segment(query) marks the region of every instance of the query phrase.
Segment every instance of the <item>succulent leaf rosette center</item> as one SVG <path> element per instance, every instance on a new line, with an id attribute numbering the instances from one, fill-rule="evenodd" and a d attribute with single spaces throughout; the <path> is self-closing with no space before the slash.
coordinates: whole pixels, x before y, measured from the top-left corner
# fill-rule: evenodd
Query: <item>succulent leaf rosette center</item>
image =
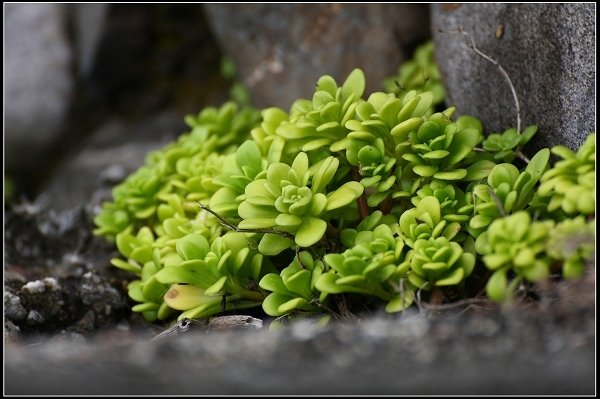
<path id="1" fill-rule="evenodd" d="M 267 232 L 260 241 L 259 250 L 264 254 L 276 254 L 296 243 L 301 247 L 308 247 L 317 243 L 325 234 L 329 212 L 343 207 L 351 203 L 363 193 L 363 186 L 357 182 L 348 182 L 328 194 L 326 188 L 332 180 L 339 165 L 339 160 L 331 156 L 310 167 L 307 154 L 301 151 L 290 166 L 284 163 L 273 163 L 267 168 L 266 175 L 248 184 L 245 191 L 246 198 L 241 204 L 238 210 L 239 216 L 243 219 L 238 226 L 242 229 L 268 229 L 273 228 L 273 232 Z M 287 233 L 294 236 L 294 242 L 283 233 Z"/>

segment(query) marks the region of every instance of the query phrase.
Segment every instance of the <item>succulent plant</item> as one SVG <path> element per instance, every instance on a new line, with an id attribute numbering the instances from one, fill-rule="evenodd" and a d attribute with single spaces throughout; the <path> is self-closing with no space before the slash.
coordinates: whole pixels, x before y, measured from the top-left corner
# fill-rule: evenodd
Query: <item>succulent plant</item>
<path id="1" fill-rule="evenodd" d="M 128 286 L 128 294 L 135 301 L 140 303 L 132 308 L 133 311 L 140 312 L 147 320 L 152 321 L 158 319 L 162 320 L 172 315 L 175 311 L 163 302 L 163 297 L 170 286 L 158 282 L 154 276 L 166 264 L 170 264 L 173 257 L 177 257 L 176 246 L 180 238 L 192 233 L 203 235 L 210 242 L 220 235 L 221 226 L 211 225 L 196 220 L 192 220 L 180 215 L 165 220 L 157 229 L 157 237 L 148 226 L 141 228 L 135 236 L 130 233 L 131 227 L 117 234 L 116 239 L 118 251 L 127 259 L 113 258 L 110 262 L 115 266 L 138 275 L 139 279 L 132 281 Z"/>
<path id="2" fill-rule="evenodd" d="M 415 287 L 425 289 L 430 289 L 434 286 L 443 286 L 456 285 L 460 283 L 471 274 L 475 265 L 475 255 L 465 251 L 461 245 L 455 242 L 449 241 L 445 236 L 440 237 L 425 239 L 419 239 L 415 241 L 414 248 L 407 253 L 404 267 L 410 265 L 410 273 L 408 273 L 408 279 Z"/>
<path id="3" fill-rule="evenodd" d="M 396 147 L 396 151 L 402 153 L 402 158 L 409 163 L 411 171 L 420 178 L 431 178 L 448 181 L 459 181 L 465 179 L 468 174 L 467 166 L 461 163 L 473 150 L 480 141 L 481 133 L 478 129 L 471 127 L 463 127 L 459 124 L 452 123 L 450 119 L 454 112 L 454 108 L 450 108 L 442 113 L 436 113 L 432 115 L 416 130 L 411 131 L 401 144 Z"/>
<path id="4" fill-rule="evenodd" d="M 261 112 L 262 120 L 261 124 L 250 131 L 253 141 L 257 144 L 260 149 L 262 156 L 267 158 L 270 163 L 280 161 L 285 143 L 284 139 L 276 134 L 277 129 L 281 124 L 289 122 L 289 115 L 281 109 L 276 107 L 272 107 L 266 109 Z"/>
<path id="5" fill-rule="evenodd" d="M 222 153 L 227 153 L 233 150 L 232 146 L 236 147 L 244 141 L 249 138 L 251 130 L 259 124 L 260 120 L 260 114 L 257 110 L 248 107 L 240 109 L 238 105 L 233 102 L 227 102 L 221 108 L 208 107 L 204 109 L 196 116 L 191 115 L 185 116 L 185 121 L 192 129 L 191 136 L 202 131 L 207 131 L 210 142 L 206 144 L 210 147 L 210 152 L 214 151 L 218 151 Z"/>
<path id="6" fill-rule="evenodd" d="M 331 270 L 323 274 L 317 281 L 316 286 L 320 291 L 332 294 L 352 292 L 376 296 L 389 303 L 385 310 L 391 312 L 400 311 L 412 303 L 412 291 L 407 290 L 401 293 L 395 293 L 393 282 L 400 284 L 402 280 L 406 278 L 408 268 L 403 265 L 405 245 L 402 238 L 388 224 L 377 224 L 381 219 L 381 212 L 377 211 L 360 225 L 357 230 L 345 230 L 343 239 L 349 247 L 341 254 L 331 253 L 325 255 L 324 260 Z"/>
<path id="7" fill-rule="evenodd" d="M 510 299 L 518 283 L 523 279 L 534 282 L 546 278 L 549 274 L 551 260 L 545 251 L 548 238 L 555 222 L 549 220 L 536 222 L 532 222 L 530 214 L 525 211 L 520 211 L 512 215 L 498 219 L 491 223 L 488 229 L 477 238 L 475 245 L 477 253 L 481 254 L 486 267 L 494 272 L 490 278 L 486 287 L 486 292 L 491 299 L 497 302 L 501 302 Z M 509 285 L 508 278 L 509 271 L 516 276 L 513 283 Z"/>
<path id="8" fill-rule="evenodd" d="M 246 186 L 245 197 L 238 210 L 239 216 L 243 219 L 238 226 L 244 229 L 256 229 L 275 228 L 273 232 L 264 235 L 259 245 L 259 250 L 266 255 L 274 255 L 295 244 L 301 247 L 308 247 L 317 243 L 325 234 L 327 227 L 327 213 L 345 206 L 351 203 L 363 193 L 363 186 L 353 180 L 332 191 L 328 191 L 327 187 L 338 168 L 339 160 L 333 157 L 327 158 L 309 168 L 308 154 L 301 152 L 296 157 L 291 166 L 284 163 L 275 163 L 268 166 L 265 177 L 253 181 Z"/>
<path id="9" fill-rule="evenodd" d="M 397 85 L 362 99 L 366 85 L 363 72 L 356 68 L 339 87 L 331 76 L 320 77 L 312 100 L 298 99 L 288 112 L 274 107 L 259 111 L 229 102 L 218 108 L 211 107 L 185 119 L 191 130 L 163 148 L 148 154 L 144 165 L 113 189 L 113 201 L 105 203 L 95 219 L 95 232 L 115 241 L 121 256 L 110 262 L 135 276 L 128 286 L 129 297 L 137 303 L 131 308 L 149 321 L 208 317 L 218 313 L 260 306 L 269 316 L 304 316 L 325 311 L 336 316 L 332 306 L 360 301 L 363 305 L 382 304 L 387 312 L 399 312 L 414 304 L 420 290 L 440 288 L 446 293 L 466 292 L 469 275 L 484 279 L 485 266 L 492 272 L 485 289 L 493 301 L 506 302 L 523 281 L 536 282 L 561 266 L 564 278 L 580 277 L 595 256 L 595 134 L 591 135 L 576 153 L 561 146 L 540 150 L 530 161 L 521 149 L 538 132 L 535 124 L 522 131 L 510 129 L 484 137 L 481 121 L 466 114 L 453 121 L 454 107 L 435 113 L 443 95 L 439 73 L 433 62 L 433 42 L 416 50 L 414 61 L 400 68 Z M 562 158 L 548 171 L 551 152 Z M 520 170 L 513 162 L 527 165 Z"/>
<path id="10" fill-rule="evenodd" d="M 415 90 L 419 92 L 429 91 L 433 93 L 432 105 L 434 106 L 443 102 L 445 97 L 445 91 L 439 70 L 436 63 L 434 54 L 435 46 L 432 40 L 417 47 L 411 59 L 401 65 L 396 76 L 390 77 L 384 80 L 383 84 L 385 91 L 401 96 L 408 91 Z"/>
<path id="11" fill-rule="evenodd" d="M 156 273 L 155 277 L 158 282 L 171 285 L 164 298 L 166 304 L 171 308 L 184 311 L 178 318 L 194 318 L 205 317 L 229 309 L 238 309 L 260 305 L 265 296 L 254 288 L 265 273 L 263 255 L 252 249 L 257 244 L 251 244 L 244 233 L 229 232 L 215 239 L 210 246 L 205 237 L 199 234 L 190 234 L 177 241 L 177 255 L 166 259 L 163 268 Z"/>
<path id="12" fill-rule="evenodd" d="M 439 200 L 434 196 L 427 196 L 420 200 L 417 206 L 406 211 L 401 215 L 398 228 L 405 242 L 409 247 L 414 248 L 417 240 L 423 239 L 427 240 L 431 238 L 434 239 L 442 236 L 449 240 L 454 239 L 461 230 L 461 226 L 459 222 L 451 221 L 449 222 L 442 218 L 442 210 Z"/>
<path id="13" fill-rule="evenodd" d="M 129 297 L 139 303 L 132 307 L 132 311 L 141 313 L 144 318 L 149 321 L 163 320 L 173 315 L 174 311 L 167 305 L 163 299 L 169 288 L 168 285 L 160 283 L 156 278 L 157 272 L 161 269 L 161 265 L 158 254 L 158 249 L 153 251 L 153 256 L 151 261 L 146 262 L 141 270 L 140 279 L 134 280 L 128 284 L 128 293 Z"/>
<path id="14" fill-rule="evenodd" d="M 422 199 L 431 196 L 436 197 L 440 205 L 441 214 L 443 219 L 449 222 L 458 222 L 462 225 L 466 223 L 470 218 L 474 207 L 471 192 L 465 193 L 458 187 L 448 182 L 437 180 L 433 180 L 432 182 L 424 186 L 416 192 L 415 196 L 410 199 L 414 206 L 418 206 Z"/>
<path id="15" fill-rule="evenodd" d="M 274 273 L 267 274 L 261 279 L 259 284 L 262 289 L 272 292 L 265 299 L 262 306 L 265 312 L 271 316 L 281 316 L 296 311 L 311 312 L 319 309 L 318 304 L 324 302 L 327 294 L 323 292 L 319 292 L 315 287 L 316 282 L 322 274 L 324 267 L 322 261 L 313 259 L 312 255 L 306 251 L 300 251 L 291 263 L 278 274 Z"/>
<path id="16" fill-rule="evenodd" d="M 475 237 L 479 236 L 492 222 L 498 218 L 524 209 L 532 200 L 535 192 L 534 188 L 547 165 L 550 153 L 548 149 L 542 149 L 535 155 L 521 174 L 517 167 L 509 163 L 505 163 L 494 166 L 487 179 L 487 184 L 480 184 L 473 187 L 474 210 L 475 214 L 469 223 L 470 233 Z"/>
<path id="17" fill-rule="evenodd" d="M 495 161 L 512 162 L 518 154 L 522 157 L 521 149 L 525 144 L 531 140 L 538 130 L 538 125 L 531 125 L 522 132 L 518 132 L 515 128 L 506 129 L 502 134 L 498 133 L 490 134 L 482 143 L 483 149 L 494 155 L 493 156 Z"/>
<path id="18" fill-rule="evenodd" d="M 171 192 L 178 192 L 179 196 L 187 201 L 192 202 L 209 199 L 220 187 L 213 182 L 214 178 L 219 175 L 223 168 L 223 164 L 225 156 L 213 153 L 205 157 L 193 156 L 179 159 L 176 163 L 176 174 L 170 176 L 168 185 L 172 187 Z M 159 199 L 163 199 L 164 195 L 158 195 Z"/>
<path id="19" fill-rule="evenodd" d="M 326 75 L 318 80 L 316 90 L 311 100 L 302 99 L 296 100 L 292 106 L 289 121 L 282 121 L 276 130 L 276 134 L 285 140 L 285 152 L 293 157 L 300 151 L 307 152 L 323 149 L 333 153 L 344 149 L 347 135 L 349 131 L 346 127 L 346 123 L 354 117 L 355 110 L 365 90 L 365 80 L 363 71 L 359 69 L 353 69 L 340 88 L 333 77 Z"/>
<path id="20" fill-rule="evenodd" d="M 210 197 L 210 208 L 221 216 L 227 218 L 239 218 L 237 210 L 239 206 L 245 198 L 245 192 L 246 186 L 257 178 L 266 171 L 267 161 L 262 157 L 258 145 L 253 141 L 248 140 L 239 147 L 234 154 L 227 155 L 223 163 L 223 168 L 220 174 L 212 180 L 213 184 L 222 187 Z"/>
<path id="21" fill-rule="evenodd" d="M 94 221 L 98 227 L 95 231 L 96 234 L 101 234 L 115 237 L 120 232 L 131 226 L 133 228 L 139 228 L 143 223 L 151 225 L 155 223 L 154 217 L 159 202 L 158 197 L 162 192 L 166 192 L 168 188 L 162 185 L 162 176 L 155 171 L 152 167 L 145 166 L 140 168 L 123 182 L 114 188 L 112 192 L 114 203 L 104 203 L 101 212 L 95 217 Z"/>
<path id="22" fill-rule="evenodd" d="M 117 258 L 110 261 L 113 265 L 122 269 L 135 273 L 139 275 L 144 264 L 152 260 L 153 247 L 154 241 L 154 236 L 151 229 L 147 227 L 142 227 L 135 236 L 130 233 L 130 229 L 123 231 L 116 236 L 116 244 L 119 251 L 124 257 L 129 258 L 127 262 Z"/>
<path id="23" fill-rule="evenodd" d="M 104 235 L 109 240 L 113 242 L 117 234 L 125 230 L 131 223 L 131 218 L 129 212 L 113 202 L 107 202 L 103 204 L 101 212 L 94 217 L 94 222 L 96 226 L 94 230 L 94 234 L 99 235 Z"/>
<path id="24" fill-rule="evenodd" d="M 249 137 L 250 130 L 257 125 L 260 117 L 258 112 L 249 108 L 238 110 L 236 103 L 228 102 L 218 109 L 210 107 L 205 109 L 196 116 L 188 115 L 185 120 L 192 130 L 161 150 L 149 153 L 146 158 L 146 164 L 113 189 L 113 202 L 104 203 L 101 211 L 94 219 L 97 226 L 95 233 L 113 238 L 129 226 L 136 229 L 146 225 L 153 227 L 159 222 L 174 214 L 173 203 L 170 194 L 175 192 L 181 199 L 179 203 L 209 198 L 219 187 L 212 184 L 211 179 L 221 169 L 222 155 L 232 151 L 244 140 Z M 191 204 L 187 204 L 187 211 L 197 212 L 198 208 Z M 162 207 L 162 218 L 156 218 L 159 207 L 164 203 L 168 205 Z"/>
<path id="25" fill-rule="evenodd" d="M 376 190 L 368 196 L 368 202 L 370 206 L 376 206 L 394 191 L 395 184 L 397 179 L 396 166 L 398 159 L 396 152 L 397 145 L 410 131 L 419 127 L 424 121 L 423 116 L 431 105 L 433 93 L 427 92 L 417 95 L 417 91 L 411 91 L 400 100 L 392 94 L 380 93 L 373 93 L 366 102 L 360 103 L 356 108 L 357 119 L 350 120 L 344 125 L 351 131 L 345 144 L 346 152 L 346 157 L 351 165 L 358 166 L 360 175 L 364 177 L 361 182 L 367 189 L 372 187 Z"/>
<path id="26" fill-rule="evenodd" d="M 552 231 L 546 245 L 546 251 L 552 258 L 563 262 L 562 272 L 564 277 L 570 279 L 580 277 L 583 275 L 587 264 L 591 262 L 595 256 L 595 220 L 586 222 L 584 216 L 579 216 L 573 219 L 566 219 L 558 223 Z"/>
<path id="27" fill-rule="evenodd" d="M 595 133 L 589 135 L 584 143 L 576 153 L 563 146 L 556 146 L 550 151 L 561 158 L 556 164 L 541 177 L 538 191 L 539 195 L 550 195 L 551 199 L 548 205 L 548 210 L 552 212 L 561 209 L 568 215 L 579 213 L 586 215 L 595 214 Z"/>

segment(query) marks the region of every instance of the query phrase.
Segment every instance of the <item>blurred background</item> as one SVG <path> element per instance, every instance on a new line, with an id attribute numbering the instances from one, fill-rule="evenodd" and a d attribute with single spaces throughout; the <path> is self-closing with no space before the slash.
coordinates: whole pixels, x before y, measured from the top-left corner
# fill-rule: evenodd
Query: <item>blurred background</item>
<path id="1" fill-rule="evenodd" d="M 5 30 L 5 188 L 9 197 L 33 200 L 41 194 L 57 209 L 67 209 L 86 201 L 101 184 L 112 185 L 140 166 L 146 153 L 167 143 L 186 130 L 183 119 L 186 114 L 197 113 L 207 105 L 219 106 L 229 99 L 231 86 L 239 81 L 250 91 L 252 104 L 257 107 L 278 106 L 287 109 L 295 98 L 311 96 L 315 82 L 324 73 L 342 80 L 355 66 L 364 68 L 371 91 L 380 90 L 383 79 L 395 73 L 400 63 L 410 57 L 415 46 L 430 37 L 428 5 L 394 4 L 358 5 L 344 4 L 89 4 L 6 4 L 4 8 Z M 229 66 L 235 65 L 238 75 L 232 74 Z"/>
<path id="2" fill-rule="evenodd" d="M 187 130 L 182 118 L 209 105 L 218 106 L 239 93 L 244 86 L 254 107 L 278 106 L 288 111 L 293 99 L 311 97 L 317 79 L 326 73 L 342 81 L 353 68 L 362 67 L 367 77 L 367 94 L 382 89 L 382 80 L 396 73 L 400 64 L 411 57 L 416 46 L 433 37 L 436 47 L 436 57 L 446 89 L 447 105 L 457 106 L 457 115 L 470 114 L 482 119 L 487 134 L 516 126 L 515 105 L 509 87 L 495 66 L 475 53 L 461 30 L 470 34 L 479 49 L 500 62 L 510 76 L 520 102 L 523 126 L 539 123 L 540 129 L 529 150 L 562 143 L 575 150 L 595 127 L 595 42 L 595 7 L 594 3 L 542 4 L 91 4 L 11 4 L 4 4 L 4 76 L 5 198 L 44 201 L 56 209 L 69 209 L 80 204 L 110 198 L 110 188 L 144 163 L 145 154 L 166 144 Z M 93 196 L 102 187 L 105 194 Z"/>

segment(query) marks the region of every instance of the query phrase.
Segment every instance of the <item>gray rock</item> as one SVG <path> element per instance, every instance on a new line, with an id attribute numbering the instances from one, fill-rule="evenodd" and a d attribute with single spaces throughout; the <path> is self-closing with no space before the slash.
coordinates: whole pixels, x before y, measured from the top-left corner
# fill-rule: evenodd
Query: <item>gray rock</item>
<path id="1" fill-rule="evenodd" d="M 251 330 L 202 332 L 198 330 L 150 341 L 145 336 L 124 334 L 101 335 L 87 343 L 73 342 L 46 343 L 32 347 L 11 345 L 5 349 L 6 394 L 99 395 L 317 395 L 322 394 L 345 395 L 353 394 L 366 395 L 534 395 L 547 394 L 560 395 L 593 394 L 595 388 L 594 311 L 592 306 L 582 313 L 572 313 L 571 318 L 558 318 L 547 313 L 528 314 L 522 311 L 481 313 L 458 316 L 447 314 L 442 317 L 412 316 L 405 318 L 373 317 L 362 320 L 360 324 L 334 324 L 324 327 L 304 321 L 279 330 Z"/>
<path id="2" fill-rule="evenodd" d="M 68 40 L 65 8 L 65 4 L 13 4 L 6 4 L 4 17 L 5 25 L 5 120 L 6 168 L 13 170 L 22 170 L 31 166 L 44 148 L 56 138 L 60 133 L 68 113 L 74 85 L 74 78 L 71 72 L 73 54 Z"/>
<path id="3" fill-rule="evenodd" d="M 533 4 L 436 4 L 432 6 L 432 20 L 436 49 L 436 57 L 447 88 L 447 104 L 457 106 L 457 114 L 471 114 L 481 119 L 488 133 L 501 132 L 510 127 L 516 127 L 516 115 L 514 101 L 508 85 L 496 67 L 476 54 L 468 45 L 468 38 L 457 31 L 459 27 L 472 36 L 478 49 L 499 62 L 511 78 L 520 102 L 523 129 L 532 123 L 541 126 L 529 150 L 560 144 L 576 149 L 581 145 L 587 135 L 595 129 L 595 90 L 596 84 L 595 65 L 595 5 L 591 3 L 583 4 Z"/>
<path id="4" fill-rule="evenodd" d="M 83 4 L 70 4 L 73 10 L 75 28 L 76 48 L 79 74 L 85 77 L 89 76 L 93 65 L 104 22 L 106 17 L 109 5 L 105 3 L 85 3 Z"/>
<path id="5" fill-rule="evenodd" d="M 19 338 L 20 332 L 20 328 L 12 323 L 10 320 L 5 320 L 4 325 L 4 334 L 5 342 L 15 341 Z"/>
<path id="6" fill-rule="evenodd" d="M 27 312 L 23 306 L 19 297 L 9 292 L 5 291 L 4 294 L 4 313 L 5 317 L 11 320 L 18 321 L 24 320 L 27 315 Z"/>
<path id="7" fill-rule="evenodd" d="M 367 92 L 380 90 L 383 79 L 395 73 L 399 65 L 406 58 L 403 47 L 427 37 L 429 28 L 426 5 L 398 4 L 206 4 L 207 15 L 223 51 L 233 59 L 238 69 L 238 75 L 250 92 L 253 104 L 259 107 L 276 106 L 287 109 L 297 97 L 311 98 L 316 80 L 327 73 L 340 82 L 356 67 L 361 67 L 365 72 L 367 80 Z"/>
<path id="8" fill-rule="evenodd" d="M 139 121 L 131 121 L 118 117 L 113 117 L 98 128 L 73 156 L 65 158 L 50 181 L 43 187 L 40 196 L 49 199 L 52 209 L 63 211 L 87 204 L 99 205 L 104 200 L 110 200 L 112 187 L 144 164 L 144 159 L 149 152 L 162 147 L 187 130 L 183 120 L 184 115 L 174 110 L 166 110 Z"/>
<path id="9" fill-rule="evenodd" d="M 42 314 L 36 310 L 30 310 L 30 311 L 27 316 L 27 324 L 32 326 L 39 325 L 43 324 L 46 320 Z"/>

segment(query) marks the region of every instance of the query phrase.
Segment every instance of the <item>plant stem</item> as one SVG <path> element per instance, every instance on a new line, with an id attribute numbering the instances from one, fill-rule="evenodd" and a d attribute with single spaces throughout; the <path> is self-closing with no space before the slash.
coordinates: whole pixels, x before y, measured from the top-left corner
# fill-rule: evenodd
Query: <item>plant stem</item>
<path id="1" fill-rule="evenodd" d="M 381 288 L 382 287 L 378 285 L 374 285 L 370 287 L 369 287 L 372 294 L 384 300 L 385 301 L 389 301 L 393 299 L 393 295 L 386 291 Z"/>
<path id="2" fill-rule="evenodd" d="M 260 229 L 240 228 L 236 226 L 229 222 L 217 213 L 208 207 L 204 205 L 200 202 L 198 202 L 201 209 L 205 210 L 215 216 L 219 221 L 222 225 L 228 228 L 237 232 L 256 233 L 260 233 L 273 234 L 280 235 L 287 238 L 293 239 L 296 237 L 292 234 L 287 232 L 266 228 Z"/>
<path id="3" fill-rule="evenodd" d="M 250 290 L 241 290 L 237 292 L 241 297 L 252 300 L 257 301 L 262 303 L 262 302 L 266 297 L 267 296 L 259 292 Z"/>
<path id="4" fill-rule="evenodd" d="M 383 215 L 385 215 L 389 213 L 391 211 L 393 203 L 393 200 L 391 195 L 389 195 L 382 203 L 380 207 L 380 211 L 381 211 Z"/>
<path id="5" fill-rule="evenodd" d="M 491 187 L 489 187 L 489 191 L 490 195 L 496 204 L 497 207 L 502 217 L 506 217 L 506 212 L 502 203 L 500 199 L 495 192 Z"/>
<path id="6" fill-rule="evenodd" d="M 521 150 L 517 150 L 514 152 L 515 156 L 516 156 L 521 159 L 528 164 L 529 164 L 530 160 L 526 155 L 521 152 Z"/>
<path id="7" fill-rule="evenodd" d="M 363 192 L 360 197 L 357 198 L 357 201 L 360 218 L 362 219 L 366 218 L 369 214 L 365 193 Z M 360 174 L 357 167 L 353 167 L 352 170 L 352 176 L 354 181 L 360 182 L 361 178 Z"/>
<path id="8" fill-rule="evenodd" d="M 361 219 L 365 219 L 368 215 L 369 214 L 365 196 L 364 193 L 357 199 L 357 201 L 359 209 L 359 214 L 361 218 Z"/>
<path id="9" fill-rule="evenodd" d="M 328 222 L 326 230 L 326 234 L 336 237 L 339 237 L 340 231 L 340 229 L 333 226 L 329 223 Z"/>

